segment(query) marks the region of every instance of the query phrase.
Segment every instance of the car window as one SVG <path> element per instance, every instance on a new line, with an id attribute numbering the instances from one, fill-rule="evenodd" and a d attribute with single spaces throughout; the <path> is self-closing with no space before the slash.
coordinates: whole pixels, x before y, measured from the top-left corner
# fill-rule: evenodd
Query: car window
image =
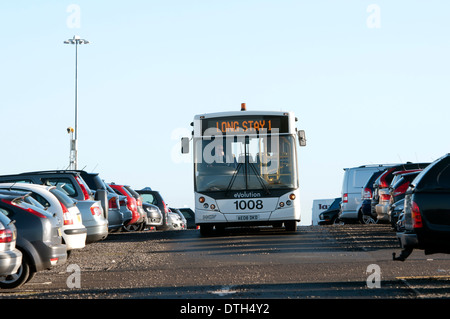
<path id="1" fill-rule="evenodd" d="M 157 200 L 153 194 L 140 194 L 142 197 L 144 203 L 147 203 L 155 205 L 157 204 Z"/>
<path id="2" fill-rule="evenodd" d="M 54 188 L 53 187 L 50 191 L 58 200 L 60 202 L 67 208 L 69 208 L 75 206 L 74 201 L 64 192 Z"/>
<path id="3" fill-rule="evenodd" d="M 45 198 L 38 194 L 33 192 L 31 195 L 35 200 L 45 208 L 47 208 L 51 206 L 50 204 Z"/>
<path id="4" fill-rule="evenodd" d="M 2 180 L 1 183 L 23 183 L 32 184 L 33 182 L 32 180 L 24 179 L 22 180 Z"/>
<path id="5" fill-rule="evenodd" d="M 192 211 L 187 209 L 180 209 L 181 213 L 186 217 L 184 218 L 193 218 L 195 217 Z"/>
<path id="6" fill-rule="evenodd" d="M 26 196 L 23 201 L 25 203 L 27 203 L 31 205 L 45 210 L 47 208 L 38 201 L 31 195 L 32 196 Z"/>
<path id="7" fill-rule="evenodd" d="M 447 165 L 437 176 L 437 184 L 438 184 L 440 188 L 449 189 L 450 189 L 450 165 Z"/>
<path id="8" fill-rule="evenodd" d="M 77 196 L 77 192 L 72 182 L 69 178 L 42 178 L 41 180 L 44 185 L 55 186 L 66 194 L 71 197 L 75 197 Z"/>
<path id="9" fill-rule="evenodd" d="M 10 211 L 6 209 L 0 208 L 0 213 L 4 214 L 6 216 L 11 216 L 11 212 Z"/>

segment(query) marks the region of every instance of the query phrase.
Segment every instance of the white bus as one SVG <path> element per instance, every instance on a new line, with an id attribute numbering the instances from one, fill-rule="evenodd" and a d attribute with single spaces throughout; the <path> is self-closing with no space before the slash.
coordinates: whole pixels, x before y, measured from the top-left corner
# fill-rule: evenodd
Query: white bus
<path id="1" fill-rule="evenodd" d="M 220 230 L 226 227 L 253 226 L 270 225 L 274 227 L 284 227 L 289 231 L 295 231 L 300 220 L 299 188 L 296 144 L 298 139 L 300 146 L 306 145 L 304 130 L 297 130 L 295 124 L 297 120 L 292 112 L 247 111 L 243 102 L 240 111 L 203 114 L 194 116 L 192 137 L 193 148 L 195 205 L 195 221 L 202 235 L 210 235 L 215 229 Z M 182 138 L 182 153 L 189 153 L 189 138 Z"/>

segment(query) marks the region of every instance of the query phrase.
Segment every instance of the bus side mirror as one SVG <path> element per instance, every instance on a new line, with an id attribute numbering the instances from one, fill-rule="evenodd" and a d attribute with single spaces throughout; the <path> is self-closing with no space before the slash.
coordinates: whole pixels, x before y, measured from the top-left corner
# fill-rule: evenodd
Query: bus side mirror
<path id="1" fill-rule="evenodd" d="M 306 137 L 305 132 L 304 130 L 300 130 L 296 133 L 298 134 L 299 145 L 302 146 L 306 146 Z"/>
<path id="2" fill-rule="evenodd" d="M 184 154 L 188 154 L 189 152 L 189 138 L 185 137 L 181 138 L 181 153 Z"/>

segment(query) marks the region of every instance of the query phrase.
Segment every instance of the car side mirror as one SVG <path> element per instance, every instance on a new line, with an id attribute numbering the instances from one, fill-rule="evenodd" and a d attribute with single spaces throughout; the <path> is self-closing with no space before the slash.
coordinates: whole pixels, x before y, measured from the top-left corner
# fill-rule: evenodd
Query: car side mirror
<path id="1" fill-rule="evenodd" d="M 304 130 L 299 130 L 297 133 L 300 147 L 301 146 L 306 146 L 306 137 L 305 132 Z"/>
<path id="2" fill-rule="evenodd" d="M 181 138 L 181 153 L 184 154 L 188 154 L 189 152 L 189 138 L 185 137 Z"/>

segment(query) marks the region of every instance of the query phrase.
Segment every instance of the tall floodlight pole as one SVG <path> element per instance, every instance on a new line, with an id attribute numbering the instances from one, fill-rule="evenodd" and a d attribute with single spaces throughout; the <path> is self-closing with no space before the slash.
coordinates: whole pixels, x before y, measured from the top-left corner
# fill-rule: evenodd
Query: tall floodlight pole
<path id="1" fill-rule="evenodd" d="M 78 137 L 78 45 L 85 44 L 89 44 L 89 41 L 82 39 L 78 36 L 75 35 L 72 39 L 69 39 L 63 42 L 66 44 L 75 44 L 75 124 L 74 135 L 71 146 L 70 169 L 77 169 L 78 165 L 78 151 L 77 147 Z"/>

